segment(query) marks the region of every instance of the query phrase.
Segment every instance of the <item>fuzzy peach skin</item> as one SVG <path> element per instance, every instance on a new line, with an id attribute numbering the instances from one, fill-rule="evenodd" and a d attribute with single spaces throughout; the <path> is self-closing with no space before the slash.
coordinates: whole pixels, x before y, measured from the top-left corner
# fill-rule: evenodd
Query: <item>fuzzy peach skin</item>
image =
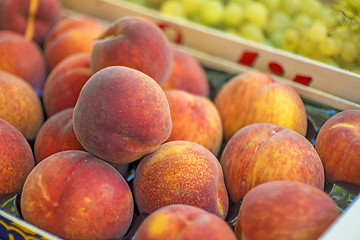
<path id="1" fill-rule="evenodd" d="M 90 68 L 90 53 L 77 53 L 67 57 L 60 62 L 51 72 L 47 78 L 44 85 L 43 92 L 43 103 L 47 118 L 65 109 L 74 107 L 78 98 L 80 92 L 83 86 L 92 75 Z"/>
<path id="2" fill-rule="evenodd" d="M 129 228 L 133 218 L 134 205 L 131 191 L 129 186 L 120 173 L 104 161 L 95 157 L 91 154 L 80 150 L 68 150 L 53 154 L 35 166 L 26 179 L 21 196 L 20 204 L 21 210 L 24 220 L 55 235 L 65 239 L 119 239 L 125 235 Z"/>
<path id="3" fill-rule="evenodd" d="M 61 4 L 59 0 L 0 0 L 0 29 L 14 31 L 24 36 L 29 40 L 33 40 L 41 46 L 49 32 L 56 23 L 61 20 L 63 13 Z"/>
<path id="4" fill-rule="evenodd" d="M 94 73 L 105 67 L 119 65 L 136 69 L 146 74 L 152 78 L 161 86 L 169 76 L 171 71 L 173 59 L 170 43 L 164 33 L 159 27 L 149 20 L 141 17 L 127 16 L 119 19 L 106 29 L 98 38 L 91 52 L 91 68 Z"/>
<path id="5" fill-rule="evenodd" d="M 84 52 L 91 53 L 93 47 L 97 39 L 100 35 L 106 28 L 105 25 L 92 19 L 88 17 L 76 17 L 72 18 L 65 18 L 58 22 L 52 29 L 45 40 L 44 45 L 44 50 L 49 70 L 55 69 L 53 68 L 64 59 L 69 56 L 73 54 L 80 53 Z"/>
<path id="6" fill-rule="evenodd" d="M 339 181 L 357 184 L 360 185 L 359 173 L 360 165 L 360 110 L 345 110 L 338 113 L 328 119 L 321 127 L 316 138 L 315 147 L 321 159 L 324 166 L 326 180 L 333 183 Z"/>
<path id="7" fill-rule="evenodd" d="M 221 119 L 217 109 L 211 100 L 203 96 L 193 94 L 182 90 L 174 89 L 172 90 L 166 90 L 165 93 L 169 104 L 172 121 L 172 130 L 167 142 L 177 140 L 186 140 L 195 142 L 202 145 L 211 151 L 215 155 L 217 155 L 220 149 L 223 139 L 223 132 Z"/>
<path id="8" fill-rule="evenodd" d="M 310 185 L 299 182 L 282 180 L 284 181 L 273 181 L 261 184 L 250 190 L 245 196 L 240 207 L 234 230 L 237 236 L 238 240 L 256 240 L 260 239 L 275 240 L 316 240 L 334 221 L 339 216 L 340 212 L 334 201 L 324 192 Z"/>
<path id="9" fill-rule="evenodd" d="M 0 118 L 0 146 L 1 144 L 0 153 L 0 195 L 4 194 L 15 193 L 20 194 L 24 183 L 26 178 L 34 166 L 35 164 L 32 150 L 29 144 L 26 139 L 19 130 L 6 121 Z"/>
<path id="10" fill-rule="evenodd" d="M 81 145 L 89 152 L 109 162 L 126 164 L 132 162 L 153 151 L 159 147 L 170 136 L 172 125 L 169 106 L 165 94 L 159 85 L 151 78 L 145 74 L 137 70 L 131 68 L 120 66 L 111 66 L 103 69 L 97 72 L 86 82 L 81 91 L 74 109 L 73 120 L 75 133 Z"/>
<path id="11" fill-rule="evenodd" d="M 141 224 L 137 230 L 133 240 L 171 240 L 194 239 L 221 240 L 237 240 L 234 232 L 231 228 L 229 224 L 219 217 L 200 208 L 188 205 L 180 204 L 174 204 L 165 206 L 155 211 L 146 218 Z"/>
<path id="12" fill-rule="evenodd" d="M 39 97 L 31 86 L 24 80 L 10 73 L 0 70 L 0 107 L 0 118 L 4 119 L 15 127 L 25 136 L 27 140 L 34 140 L 44 120 L 43 108 Z"/>
<path id="13" fill-rule="evenodd" d="M 0 33 L 0 70 L 9 72 L 17 76 L 26 81 L 39 93 L 41 93 L 46 78 L 47 70 L 46 63 L 44 55 L 42 51 L 38 45 L 34 42 L 27 39 L 23 36 L 18 33 L 6 30 L 2 30 Z"/>
<path id="14" fill-rule="evenodd" d="M 172 69 L 171 73 L 169 77 L 162 86 L 163 90 L 178 89 L 186 91 L 193 94 L 202 96 L 206 97 L 210 97 L 210 84 L 205 71 L 196 58 L 177 47 L 172 46 L 173 60 Z"/>
<path id="15" fill-rule="evenodd" d="M 294 131 L 274 124 L 266 123 L 254 123 L 240 129 L 233 136 L 226 144 L 220 160 L 224 173 L 225 180 L 231 201 L 236 202 L 242 199 L 247 192 L 258 184 L 274 180 L 290 180 L 302 182 L 323 190 L 325 182 L 323 166 L 319 156 L 311 143 L 302 135 Z"/>
<path id="16" fill-rule="evenodd" d="M 35 139 L 34 146 L 34 154 L 36 163 L 38 163 L 47 157 L 55 153 L 66 150 L 85 150 L 81 145 L 78 140 L 75 134 L 73 127 L 73 108 L 68 108 L 57 113 L 52 116 L 45 121 L 42 125 Z"/>
<path id="17" fill-rule="evenodd" d="M 139 164 L 136 169 L 133 182 L 133 192 L 139 212 L 151 213 L 162 207 L 173 204 L 185 204 L 201 208 L 224 219 L 227 215 L 229 205 L 227 191 L 224 183 L 223 172 L 220 164 L 216 157 L 207 149 L 201 145 L 190 141 L 182 141 L 178 140 L 162 144 L 157 150 L 141 159 Z"/>
<path id="18" fill-rule="evenodd" d="M 263 122 L 276 124 L 293 130 L 305 136 L 307 131 L 307 117 L 304 104 L 298 93 L 290 86 L 273 79 L 267 73 L 257 72 L 247 72 L 245 73 L 240 73 L 229 80 L 220 90 L 215 97 L 214 102 L 219 111 L 223 124 L 225 140 L 229 140 L 234 133 L 241 128 L 252 123 Z"/>

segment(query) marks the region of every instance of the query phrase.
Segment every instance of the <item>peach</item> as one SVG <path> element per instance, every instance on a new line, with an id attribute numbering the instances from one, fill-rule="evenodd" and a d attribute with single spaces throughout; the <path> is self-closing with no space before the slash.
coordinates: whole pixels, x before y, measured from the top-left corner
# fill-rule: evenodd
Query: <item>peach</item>
<path id="1" fill-rule="evenodd" d="M 129 16 L 120 18 L 105 30 L 98 38 L 91 52 L 91 68 L 94 73 L 105 67 L 119 65 L 136 69 L 144 73 L 152 78 L 161 86 L 169 76 L 171 71 L 173 58 L 170 44 L 166 36 L 159 27 L 149 20 L 144 18 Z"/>
<path id="2" fill-rule="evenodd" d="M 245 73 L 240 73 L 230 79 L 220 90 L 215 97 L 214 102 L 219 111 L 223 124 L 225 140 L 229 140 L 232 135 L 241 128 L 252 123 L 264 122 L 271 123 L 285 127 L 295 131 L 305 136 L 307 131 L 307 116 L 304 104 L 298 93 L 290 86 L 271 78 L 268 74 L 260 72 L 247 72 Z"/>
<path id="3" fill-rule="evenodd" d="M 85 52 L 90 53 L 97 39 L 100 35 L 106 28 L 105 25 L 92 19 L 88 17 L 77 17 L 75 18 L 65 18 L 58 22 L 52 29 L 45 40 L 44 45 L 44 50 L 48 66 L 51 71 L 60 61 L 71 55 L 77 53 Z"/>
<path id="4" fill-rule="evenodd" d="M 360 165 L 360 154 L 359 150 L 360 144 L 360 110 L 345 110 L 338 113 L 329 118 L 321 127 L 318 133 L 315 143 L 315 147 L 322 161 L 324 168 L 326 180 L 333 183 L 339 181 L 356 184 L 360 185 L 359 173 Z"/>
<path id="5" fill-rule="evenodd" d="M 136 204 L 141 213 L 151 213 L 162 207 L 173 204 L 185 204 L 201 208 L 224 219 L 227 215 L 229 204 L 227 192 L 224 181 L 222 168 L 217 158 L 206 148 L 199 144 L 189 141 L 183 141 L 179 140 L 162 144 L 157 150 L 141 159 L 135 171 L 133 182 L 133 192 Z"/>
<path id="6" fill-rule="evenodd" d="M 258 184 L 274 180 L 290 180 L 297 181 L 308 184 L 323 190 L 325 182 L 323 165 L 313 145 L 303 136 L 297 132 L 274 124 L 266 123 L 254 123 L 240 129 L 233 136 L 226 144 L 220 160 L 224 173 L 225 180 L 231 201 L 236 202 L 242 199 L 247 192 Z"/>
<path id="7" fill-rule="evenodd" d="M 47 78 L 44 85 L 43 92 L 43 103 L 46 114 L 49 117 L 65 109 L 74 107 L 78 98 L 80 91 L 83 86 L 92 75 L 90 68 L 90 53 L 77 53 L 67 57 L 60 62 L 51 72 Z"/>
<path id="8" fill-rule="evenodd" d="M 33 40 L 41 46 L 49 32 L 56 23 L 61 20 L 63 14 L 62 10 L 62 6 L 59 0 L 4 0 L 0 2 L 0 29 L 13 31 L 25 36 L 28 40 Z"/>
<path id="9" fill-rule="evenodd" d="M 206 97 L 210 97 L 210 84 L 205 71 L 196 58 L 177 47 L 173 46 L 172 48 L 173 58 L 172 70 L 169 77 L 162 86 L 163 90 L 176 89 L 182 90 L 198 95 Z"/>
<path id="10" fill-rule="evenodd" d="M 20 202 L 21 212 L 24 220 L 36 226 L 62 238 L 67 239 L 118 239 L 125 235 L 129 228 L 133 218 L 134 205 L 131 191 L 129 186 L 120 173 L 107 163 L 87 152 L 78 150 L 68 150 L 53 154 L 36 165 L 28 176 L 24 184 Z"/>
<path id="11" fill-rule="evenodd" d="M 84 150 L 77 138 L 74 131 L 72 117 L 73 119 L 73 108 L 68 108 L 57 113 L 52 116 L 45 121 L 41 127 L 35 139 L 34 146 L 34 154 L 36 163 L 38 163 L 47 157 L 55 153 L 66 150 Z"/>
<path id="12" fill-rule="evenodd" d="M 19 77 L 7 72 L 0 70 L 0 105 L 2 106 L 0 109 L 0 118 L 4 119 L 15 127 L 25 136 L 27 140 L 33 140 L 38 132 L 43 122 L 44 118 L 43 109 L 40 98 L 30 84 Z"/>
<path id="13" fill-rule="evenodd" d="M 283 181 L 273 181 L 261 184 L 250 190 L 245 196 L 242 202 L 236 222 L 234 230 L 239 240 L 255 240 L 259 239 L 278 240 L 284 239 L 311 240 L 317 239 L 333 222 L 338 217 L 340 213 L 334 201 L 324 192 L 310 185 L 299 182 L 281 180 Z"/>
<path id="14" fill-rule="evenodd" d="M 75 133 L 81 145 L 89 152 L 109 162 L 126 164 L 132 162 L 153 151 L 166 141 L 171 132 L 172 126 L 170 111 L 168 103 L 165 94 L 161 88 L 152 78 L 137 70 L 122 66 L 109 66 L 97 72 L 86 82 L 81 91 L 74 109 L 73 117 L 73 121 Z"/>
<path id="15" fill-rule="evenodd" d="M 20 131 L 5 120 L 0 119 L 0 134 L 1 132 L 0 144 L 1 148 L 0 153 L 1 158 L 0 165 L 0 195 L 4 194 L 15 193 L 20 194 L 24 183 L 26 178 L 34 166 L 34 159 L 32 150 L 29 144 L 26 139 Z"/>
<path id="16" fill-rule="evenodd" d="M 4 30 L 0 31 L 0 70 L 8 72 L 14 74 L 27 82 L 40 94 L 44 83 L 46 78 L 47 70 L 45 58 L 43 53 L 39 46 L 34 42 L 27 39 L 21 35 L 15 32 Z"/>
<path id="17" fill-rule="evenodd" d="M 187 239 L 228 240 L 236 240 L 236 236 L 230 226 L 223 219 L 200 208 L 188 205 L 180 204 L 174 204 L 165 206 L 151 213 L 141 224 L 135 234 L 134 240 L 164 240 Z"/>
<path id="18" fill-rule="evenodd" d="M 172 130 L 167 142 L 177 140 L 186 140 L 195 142 L 202 145 L 208 149 L 214 154 L 217 155 L 221 146 L 223 138 L 223 132 L 221 119 L 217 109 L 211 100 L 203 96 L 197 95 L 181 90 L 174 89 L 165 91 L 166 96 L 169 104 L 172 122 Z"/>

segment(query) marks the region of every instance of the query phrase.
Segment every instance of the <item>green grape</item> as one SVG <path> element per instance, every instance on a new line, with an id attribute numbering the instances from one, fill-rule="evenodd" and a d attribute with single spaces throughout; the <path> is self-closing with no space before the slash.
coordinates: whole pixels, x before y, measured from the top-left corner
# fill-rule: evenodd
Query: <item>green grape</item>
<path id="1" fill-rule="evenodd" d="M 226 27 L 224 30 L 225 33 L 235 36 L 239 36 L 239 33 L 237 29 L 232 27 Z"/>
<path id="2" fill-rule="evenodd" d="M 291 28 L 286 30 L 285 31 L 283 34 L 283 48 L 288 51 L 294 52 L 297 50 L 299 43 L 299 32 L 295 29 Z"/>
<path id="3" fill-rule="evenodd" d="M 207 0 L 180 0 L 180 3 L 181 1 L 184 8 L 185 12 L 187 16 L 191 17 L 195 15 L 197 15 L 200 10 L 202 6 Z"/>
<path id="4" fill-rule="evenodd" d="M 360 42 L 360 31 L 357 32 L 352 34 L 351 37 L 353 43 L 354 43 L 357 47 Z M 358 46 L 357 49 L 358 50 L 360 51 L 360 49 Z"/>
<path id="5" fill-rule="evenodd" d="M 325 25 L 321 22 L 319 21 L 315 21 L 317 22 L 313 22 L 309 29 L 307 31 L 307 36 L 309 40 L 313 43 L 317 43 L 323 40 L 327 35 L 327 29 Z"/>
<path id="6" fill-rule="evenodd" d="M 279 9 L 281 4 L 281 0 L 257 0 L 261 3 L 264 4 L 265 7 L 270 11 L 278 10 Z"/>
<path id="7" fill-rule="evenodd" d="M 312 57 L 311 56 L 315 50 L 315 44 L 312 44 L 307 38 L 300 40 L 297 52 L 300 55 L 308 57 Z"/>
<path id="8" fill-rule="evenodd" d="M 336 26 L 336 28 L 332 29 L 330 33 L 332 36 L 340 40 L 344 39 L 343 38 L 348 36 L 348 26 L 344 25 L 338 25 L 340 26 Z"/>
<path id="9" fill-rule="evenodd" d="M 307 14 L 310 18 L 315 19 L 322 13 L 323 7 L 323 3 L 318 0 L 301 0 L 300 3 L 301 9 L 303 13 Z"/>
<path id="10" fill-rule="evenodd" d="M 354 7 L 355 9 L 359 9 L 360 7 L 360 0 L 347 0 L 346 3 L 350 6 Z"/>
<path id="11" fill-rule="evenodd" d="M 149 6 L 155 8 L 159 8 L 161 4 L 165 1 L 167 0 L 147 0 L 146 2 L 148 7 Z"/>
<path id="12" fill-rule="evenodd" d="M 287 13 L 287 14 L 292 15 L 296 14 L 301 8 L 300 5 L 300 1 L 302 0 L 283 0 L 281 6 L 280 6 L 281 8 L 280 9 Z"/>
<path id="13" fill-rule="evenodd" d="M 276 48 L 282 49 L 283 47 L 283 32 L 281 31 L 275 31 L 277 32 L 273 32 L 270 36 L 270 41 L 273 47 L 274 46 Z"/>
<path id="14" fill-rule="evenodd" d="M 258 26 L 251 23 L 244 23 L 240 28 L 240 36 L 244 38 L 255 42 L 262 43 L 264 40 L 264 34 L 261 28 Z"/>
<path id="15" fill-rule="evenodd" d="M 145 6 L 147 1 L 148 0 L 127 0 L 127 2 L 130 2 L 141 6 Z"/>
<path id="16" fill-rule="evenodd" d="M 355 61 L 357 57 L 358 53 L 356 45 L 352 42 L 348 41 L 344 42 L 343 41 L 341 52 L 341 56 L 347 63 L 351 63 Z"/>
<path id="17" fill-rule="evenodd" d="M 337 61 L 332 57 L 326 57 L 322 59 L 322 62 L 332 66 L 335 67 L 340 67 Z"/>
<path id="18" fill-rule="evenodd" d="M 224 13 L 224 6 L 221 0 L 211 0 L 206 2 L 202 5 L 202 7 L 200 13 L 200 19 L 201 23 L 202 23 L 209 26 L 216 26 L 220 25 L 223 21 Z"/>
<path id="19" fill-rule="evenodd" d="M 292 25 L 292 20 L 290 16 L 286 13 L 282 11 L 273 11 L 272 13 L 271 11 L 270 17 L 265 29 L 268 35 L 270 35 L 274 32 L 281 31 L 283 31 L 288 28 Z"/>
<path id="20" fill-rule="evenodd" d="M 336 39 L 333 38 L 328 36 L 329 37 L 327 37 L 320 41 L 320 52 L 325 56 L 333 56 L 337 54 L 338 52 L 338 45 Z"/>
<path id="21" fill-rule="evenodd" d="M 274 47 L 270 39 L 268 38 L 264 38 L 263 42 L 261 43 L 267 46 Z"/>
<path id="22" fill-rule="evenodd" d="M 182 18 L 186 18 L 186 14 L 183 6 L 182 3 L 176 0 L 167 0 L 162 3 L 159 10 L 163 13 L 170 16 Z"/>
<path id="23" fill-rule="evenodd" d="M 355 66 L 351 68 L 350 67 L 350 71 L 351 71 L 357 74 L 360 74 L 360 67 L 359 66 Z"/>
<path id="24" fill-rule="evenodd" d="M 298 13 L 300 14 L 295 15 L 293 19 L 293 27 L 297 29 L 299 31 L 304 31 L 310 27 L 312 23 L 312 19 L 307 15 L 303 13 Z"/>
<path id="25" fill-rule="evenodd" d="M 318 17 L 320 21 L 324 23 L 327 28 L 337 27 L 335 26 L 340 22 L 342 17 L 341 16 L 338 12 L 334 12 L 332 8 L 328 6 L 323 6 L 323 9 L 320 16 Z"/>
<path id="26" fill-rule="evenodd" d="M 224 15 L 224 22 L 226 26 L 231 27 L 237 27 L 240 25 L 244 18 L 244 11 L 243 7 L 239 3 L 231 2 L 225 6 Z"/>
<path id="27" fill-rule="evenodd" d="M 244 7 L 245 6 L 252 1 L 254 0 L 228 0 L 228 3 L 236 3 L 240 4 Z"/>
<path id="28" fill-rule="evenodd" d="M 338 66 L 337 62 L 331 57 L 327 56 L 325 56 L 319 51 L 317 51 L 312 54 L 311 59 L 327 64 L 333 66 Z"/>
<path id="29" fill-rule="evenodd" d="M 263 28 L 266 24 L 268 20 L 269 13 L 267 9 L 262 3 L 258 2 L 251 2 L 246 5 L 244 11 L 245 15 L 245 20 L 261 28 Z"/>

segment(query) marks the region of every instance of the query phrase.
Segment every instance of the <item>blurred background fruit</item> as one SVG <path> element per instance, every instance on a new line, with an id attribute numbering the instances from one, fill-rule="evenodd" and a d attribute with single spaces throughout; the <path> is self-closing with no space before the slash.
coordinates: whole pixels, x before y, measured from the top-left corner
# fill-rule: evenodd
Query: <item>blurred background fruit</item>
<path id="1" fill-rule="evenodd" d="M 169 16 L 178 17 L 216 29 L 252 41 L 280 49 L 356 73 L 360 73 L 360 51 L 358 45 L 360 38 L 360 0 L 337 0 L 331 1 L 309 0 L 224 0 L 198 0 L 194 1 L 184 0 L 127 0 L 159 11 Z"/>

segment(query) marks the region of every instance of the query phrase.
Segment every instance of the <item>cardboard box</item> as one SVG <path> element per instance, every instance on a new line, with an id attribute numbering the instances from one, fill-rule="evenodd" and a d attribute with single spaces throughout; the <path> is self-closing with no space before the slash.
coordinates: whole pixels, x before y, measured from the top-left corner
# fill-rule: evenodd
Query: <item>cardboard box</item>
<path id="1" fill-rule="evenodd" d="M 0 208 L 0 239 L 5 240 L 43 240 L 60 240 L 60 238 L 45 231 L 32 225 L 17 217 L 5 211 Z"/>
<path id="2" fill-rule="evenodd" d="M 284 51 L 239 38 L 214 29 L 199 25 L 188 21 L 170 17 L 153 10 L 142 7 L 125 1 L 115 0 L 61 0 L 64 7 L 87 15 L 107 21 L 112 22 L 121 17 L 129 15 L 145 17 L 156 23 L 165 31 L 172 35 L 172 41 L 176 43 L 205 53 L 209 55 L 224 59 L 236 64 L 271 73 L 293 82 L 302 84 L 321 91 L 356 103 L 360 103 L 360 75 L 347 71 Z"/>
<path id="3" fill-rule="evenodd" d="M 351 240 L 356 240 L 360 239 L 360 230 L 358 226 L 360 213 L 360 200 L 358 195 L 356 200 L 339 216 L 328 230 L 323 233 L 319 240 L 338 240 L 342 239 Z"/>

